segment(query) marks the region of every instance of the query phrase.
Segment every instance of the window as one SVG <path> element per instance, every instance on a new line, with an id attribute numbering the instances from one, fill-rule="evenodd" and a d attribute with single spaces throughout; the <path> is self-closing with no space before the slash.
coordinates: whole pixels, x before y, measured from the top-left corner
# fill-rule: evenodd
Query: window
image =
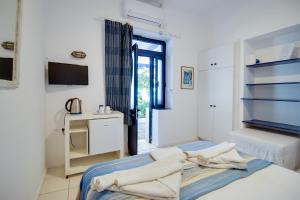
<path id="1" fill-rule="evenodd" d="M 139 40 L 135 40 L 134 38 L 133 43 L 133 44 L 137 44 L 139 48 L 139 49 L 158 52 L 163 52 L 163 45 L 161 44 L 154 43 L 141 41 Z"/>

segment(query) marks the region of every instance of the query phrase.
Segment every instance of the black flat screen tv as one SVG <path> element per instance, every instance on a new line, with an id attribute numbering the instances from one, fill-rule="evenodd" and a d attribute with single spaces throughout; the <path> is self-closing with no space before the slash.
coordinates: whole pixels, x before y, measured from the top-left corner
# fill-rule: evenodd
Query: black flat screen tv
<path id="1" fill-rule="evenodd" d="M 13 80 L 13 58 L 0 58 L 0 79 L 11 81 Z"/>
<path id="2" fill-rule="evenodd" d="M 49 84 L 52 85 L 88 85 L 88 66 L 84 66 L 71 64 L 59 63 L 53 62 L 49 62 L 48 65 L 48 76 Z"/>

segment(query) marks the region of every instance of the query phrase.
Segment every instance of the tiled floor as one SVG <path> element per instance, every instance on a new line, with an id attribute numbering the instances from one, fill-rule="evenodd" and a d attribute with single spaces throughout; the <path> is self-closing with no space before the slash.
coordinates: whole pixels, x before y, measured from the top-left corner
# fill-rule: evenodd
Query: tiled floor
<path id="1" fill-rule="evenodd" d="M 39 200 L 75 200 L 77 196 L 79 190 L 79 186 L 81 178 L 82 175 L 79 175 L 71 176 L 67 179 L 65 178 L 64 173 L 64 168 L 52 168 L 54 169 L 49 169 L 46 176 L 42 187 L 40 193 Z"/>
<path id="2" fill-rule="evenodd" d="M 145 118 L 139 118 L 138 121 L 138 139 L 145 139 L 149 134 L 147 129 L 146 120 Z"/>
<path id="3" fill-rule="evenodd" d="M 64 173 L 64 169 L 65 168 L 61 167 L 60 168 L 56 168 L 48 169 L 47 173 L 44 180 L 43 185 L 40 192 L 39 199 L 40 200 L 76 200 L 77 195 L 79 190 L 79 186 L 82 175 L 78 175 L 70 176 L 67 180 L 65 177 Z M 139 153 L 146 153 L 156 148 L 154 145 L 150 144 L 145 140 L 140 140 L 139 139 L 138 144 Z"/>
<path id="4" fill-rule="evenodd" d="M 138 142 L 138 154 L 148 153 L 158 147 L 154 146 L 156 145 L 151 144 L 147 141 L 144 139 L 139 139 Z"/>

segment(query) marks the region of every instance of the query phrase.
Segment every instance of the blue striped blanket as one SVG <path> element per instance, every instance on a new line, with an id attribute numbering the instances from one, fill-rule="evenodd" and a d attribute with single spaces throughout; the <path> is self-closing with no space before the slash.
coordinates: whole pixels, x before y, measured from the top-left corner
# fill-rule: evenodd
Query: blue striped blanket
<path id="1" fill-rule="evenodd" d="M 248 162 L 247 170 L 223 169 L 214 169 L 202 167 L 195 168 L 190 170 L 186 170 L 183 174 L 183 182 L 180 193 L 180 199 L 185 200 L 194 200 L 204 195 L 227 185 L 234 181 L 248 176 L 259 170 L 260 170 L 272 164 L 266 160 L 255 159 Z M 84 173 L 80 185 L 80 199 L 83 200 L 126 200 L 132 200 L 139 199 L 136 197 L 116 192 L 106 191 L 100 192 L 92 191 L 90 187 L 90 183 L 93 177 L 100 176 L 117 171 L 139 167 L 153 162 L 153 160 L 149 154 L 143 154 L 134 156 L 112 161 L 98 164 L 91 167 Z M 178 146 L 184 151 L 189 151 L 198 150 L 210 147 L 214 145 L 214 143 L 207 141 L 199 141 Z"/>

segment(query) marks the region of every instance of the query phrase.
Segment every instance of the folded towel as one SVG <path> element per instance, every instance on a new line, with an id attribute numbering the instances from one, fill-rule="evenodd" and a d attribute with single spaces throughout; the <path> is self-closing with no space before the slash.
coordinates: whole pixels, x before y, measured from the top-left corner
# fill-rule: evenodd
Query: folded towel
<path id="1" fill-rule="evenodd" d="M 119 187 L 123 187 L 121 186 L 135 184 L 149 181 L 156 180 L 160 178 L 165 177 L 176 172 L 178 172 L 182 170 L 183 166 L 183 164 L 178 162 L 160 161 L 156 161 L 152 163 L 141 167 L 140 167 L 128 170 L 127 170 L 116 172 L 116 185 Z"/>
<path id="2" fill-rule="evenodd" d="M 209 159 L 213 157 L 215 157 L 219 155 L 229 151 L 233 149 L 234 149 L 235 145 L 234 143 L 223 142 L 223 143 L 216 145 L 212 147 L 201 150 L 195 151 L 186 151 L 185 153 L 187 154 L 188 158 L 194 157 L 198 157 L 205 160 L 205 159 Z"/>
<path id="3" fill-rule="evenodd" d="M 180 148 L 176 147 L 170 147 L 168 148 L 160 148 L 153 150 L 150 154 L 154 160 L 158 161 L 162 160 L 172 162 L 182 162 L 183 164 L 183 170 L 185 170 L 193 168 L 198 166 L 198 165 L 194 163 L 187 160 L 187 156 L 186 155 Z"/>
<path id="4" fill-rule="evenodd" d="M 190 162 L 191 161 L 205 167 L 220 169 L 246 169 L 247 167 L 247 163 L 232 163 L 234 162 L 230 163 L 231 162 L 227 163 L 204 163 L 200 162 L 195 158 L 190 158 Z"/>
<path id="5" fill-rule="evenodd" d="M 183 161 L 187 158 L 183 151 L 177 147 L 171 147 L 169 148 L 160 148 L 156 149 L 150 153 L 153 159 L 157 161 L 162 160 L 178 161 L 179 162 Z"/>
<path id="6" fill-rule="evenodd" d="M 124 186 L 120 188 L 120 192 L 121 192 L 132 195 L 143 197 L 147 199 L 164 200 L 170 199 L 174 200 L 178 200 L 180 196 L 180 192 L 181 182 L 182 176 L 180 172 L 178 172 L 168 176 L 154 181 L 137 184 Z"/>
<path id="7" fill-rule="evenodd" d="M 220 144 L 213 147 L 198 151 L 191 151 L 185 152 L 187 155 L 189 160 L 202 166 L 214 168 L 230 168 L 243 169 L 247 168 L 247 163 L 246 159 L 242 158 L 234 148 L 235 144 L 225 142 Z"/>
<path id="8" fill-rule="evenodd" d="M 146 182 L 152 181 L 168 176 L 177 172 L 181 172 L 183 167 L 183 163 L 176 162 L 162 161 L 156 161 L 144 166 L 132 169 L 127 170 L 119 171 L 109 174 L 102 176 L 94 177 L 91 183 L 91 188 L 100 192 L 104 190 L 108 189 L 112 186 L 120 187 L 128 185 L 136 184 Z"/>
<path id="9" fill-rule="evenodd" d="M 231 151 L 224 153 L 218 156 L 212 158 L 208 160 L 208 162 L 213 163 L 225 163 L 223 164 L 231 162 L 238 163 L 245 163 L 246 161 L 245 159 L 241 157 L 235 149 L 232 149 Z"/>

